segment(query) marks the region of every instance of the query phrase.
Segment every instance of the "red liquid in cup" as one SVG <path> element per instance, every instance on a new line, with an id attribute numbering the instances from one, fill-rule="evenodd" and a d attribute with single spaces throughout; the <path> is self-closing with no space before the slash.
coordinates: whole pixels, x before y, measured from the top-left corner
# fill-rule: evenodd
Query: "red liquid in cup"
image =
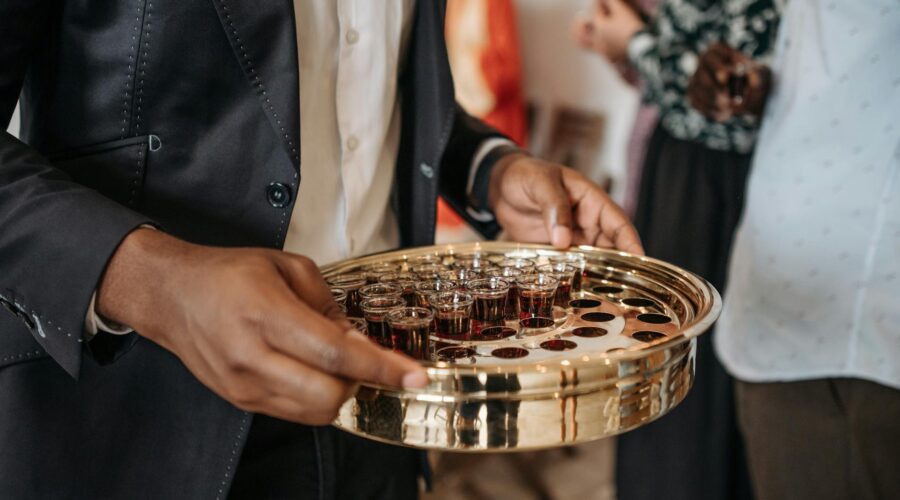
<path id="1" fill-rule="evenodd" d="M 389 328 L 384 316 L 374 316 L 370 313 L 366 319 L 367 329 L 367 336 L 379 344 L 385 347 L 392 348 L 392 342 Z"/>
<path id="2" fill-rule="evenodd" d="M 396 351 L 402 352 L 415 359 L 421 360 L 425 360 L 429 359 L 429 355 L 428 342 L 429 334 L 427 325 L 405 326 L 394 325 L 390 329 L 392 348 Z"/>
<path id="3" fill-rule="evenodd" d="M 577 292 L 582 290 L 583 280 L 585 273 L 580 270 L 574 274 L 574 278 L 572 282 L 572 287 L 573 291 Z"/>
<path id="4" fill-rule="evenodd" d="M 463 340 L 469 338 L 471 331 L 471 320 L 467 311 L 453 311 L 451 312 L 436 312 L 435 317 L 435 335 L 439 337 L 455 340 Z"/>
<path id="5" fill-rule="evenodd" d="M 473 329 L 477 332 L 484 328 L 492 326 L 498 326 L 503 324 L 508 294 L 504 294 L 499 297 L 475 297 L 473 305 L 473 318 L 474 322 Z"/>
<path id="6" fill-rule="evenodd" d="M 508 293 L 504 317 L 505 320 L 516 320 L 520 319 L 519 314 L 519 296 L 518 287 L 512 282 Z"/>
<path id="7" fill-rule="evenodd" d="M 570 301 L 571 297 L 572 286 L 571 282 L 565 281 L 560 281 L 556 291 L 555 298 L 555 305 L 557 305 L 564 308 L 568 306 L 568 302 Z"/>
<path id="8" fill-rule="evenodd" d="M 533 317 L 552 318 L 553 296 L 549 296 L 546 292 L 539 292 L 528 290 L 524 290 L 520 289 L 519 293 L 520 303 L 520 319 L 524 319 Z"/>
<path id="9" fill-rule="evenodd" d="M 360 307 L 361 299 L 357 288 L 355 289 L 345 289 L 347 296 L 346 302 L 347 314 L 350 317 L 363 317 L 363 313 Z"/>

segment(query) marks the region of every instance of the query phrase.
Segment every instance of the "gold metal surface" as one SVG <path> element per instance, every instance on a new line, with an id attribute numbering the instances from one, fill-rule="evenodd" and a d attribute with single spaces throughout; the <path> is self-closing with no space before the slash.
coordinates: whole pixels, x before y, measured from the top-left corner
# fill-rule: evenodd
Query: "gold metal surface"
<path id="1" fill-rule="evenodd" d="M 654 259 L 590 247 L 570 248 L 585 257 L 582 290 L 573 290 L 572 299 L 598 300 L 601 304 L 583 308 L 555 308 L 555 324 L 550 329 L 521 331 L 513 337 L 490 341 L 460 342 L 475 349 L 476 355 L 448 362 L 425 362 L 430 379 L 428 386 L 417 391 L 369 385 L 343 406 L 334 425 L 353 433 L 380 441 L 419 448 L 479 452 L 531 450 L 575 444 L 618 434 L 645 425 L 668 412 L 683 399 L 693 384 L 696 337 L 706 331 L 718 317 L 722 303 L 718 293 L 709 283 L 686 271 Z M 451 261 L 457 256 L 474 252 L 490 255 L 536 253 L 540 262 L 564 253 L 543 245 L 483 242 L 415 248 L 364 257 L 326 266 L 322 271 L 327 276 L 354 271 L 375 262 L 396 262 L 405 267 L 421 261 Z M 519 359 L 499 359 L 490 354 L 499 347 L 523 347 L 529 355 Z M 571 349 L 553 352 L 540 346 L 547 341 L 565 341 Z M 596 337 L 576 335 L 581 327 L 602 328 L 606 333 Z"/>

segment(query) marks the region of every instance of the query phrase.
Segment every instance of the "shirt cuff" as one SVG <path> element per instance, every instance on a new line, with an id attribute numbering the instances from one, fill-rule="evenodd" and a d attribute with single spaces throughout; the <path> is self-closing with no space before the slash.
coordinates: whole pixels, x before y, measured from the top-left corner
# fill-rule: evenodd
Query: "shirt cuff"
<path id="1" fill-rule="evenodd" d="M 504 137 L 493 137 L 482 142 L 473 158 L 470 168 L 466 189 L 466 195 L 470 202 L 466 209 L 468 215 L 478 222 L 489 222 L 494 220 L 494 216 L 486 207 L 486 186 L 481 186 L 485 192 L 480 195 L 476 191 L 479 186 L 476 183 L 479 177 L 487 174 L 482 170 L 491 167 L 496 161 L 485 161 L 489 156 L 500 148 L 507 149 L 518 149 L 514 142 Z M 478 205 L 470 200 L 478 200 L 484 197 Z"/>
<path id="2" fill-rule="evenodd" d="M 88 342 L 100 331 L 116 335 L 125 335 L 133 332 L 132 328 L 105 320 L 96 313 L 95 308 L 96 290 L 92 295 L 85 321 L 85 330 Z"/>
<path id="3" fill-rule="evenodd" d="M 135 330 L 125 325 L 121 325 L 104 319 L 97 314 L 95 310 L 95 304 L 97 292 L 95 290 L 91 298 L 84 325 L 85 325 L 86 340 L 89 341 L 99 332 L 103 332 L 115 335 L 126 335 L 131 333 Z M 158 229 L 150 224 L 143 224 L 139 228 L 154 229 Z"/>

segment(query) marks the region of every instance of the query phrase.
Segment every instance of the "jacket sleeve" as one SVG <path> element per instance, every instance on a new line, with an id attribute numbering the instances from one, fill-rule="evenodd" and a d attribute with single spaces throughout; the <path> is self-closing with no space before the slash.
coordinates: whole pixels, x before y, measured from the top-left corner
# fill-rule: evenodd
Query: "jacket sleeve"
<path id="1" fill-rule="evenodd" d="M 4 131 L 0 132 L 0 307 L 0 314 L 13 314 L 23 322 L 41 347 L 71 376 L 78 378 L 85 344 L 83 334 L 85 317 L 92 294 L 99 283 L 108 261 L 124 237 L 139 225 L 153 223 L 147 218 L 74 181 L 63 171 L 55 167 L 40 153 Z M 53 17 L 47 10 L 48 3 L 41 0 L 6 0 L 0 4 L 0 127 L 5 130 L 9 122 L 23 83 L 38 36 L 45 32 Z M 21 341 L 9 336 L 20 335 L 19 331 L 0 331 L 0 350 Z"/>
<path id="2" fill-rule="evenodd" d="M 487 195 L 491 169 L 499 159 L 512 152 L 519 151 L 506 136 L 479 120 L 469 115 L 457 104 L 456 116 L 452 132 L 443 158 L 440 179 L 440 194 L 454 210 L 476 230 L 488 239 L 494 239 L 501 228 L 487 209 Z M 493 139 L 506 139 L 510 145 L 498 146 L 485 155 L 478 155 L 481 146 Z"/>

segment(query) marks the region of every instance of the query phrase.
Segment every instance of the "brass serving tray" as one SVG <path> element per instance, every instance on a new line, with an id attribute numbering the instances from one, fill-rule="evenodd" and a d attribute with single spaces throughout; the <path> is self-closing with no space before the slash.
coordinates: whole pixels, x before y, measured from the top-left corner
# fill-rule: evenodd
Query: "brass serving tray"
<path id="1" fill-rule="evenodd" d="M 463 342 L 475 350 L 474 356 L 446 361 L 425 362 L 430 379 L 429 385 L 420 391 L 369 385 L 343 406 L 334 425 L 349 432 L 383 442 L 419 448 L 457 451 L 488 452 L 543 449 L 585 442 L 629 431 L 661 417 L 682 401 L 693 384 L 696 338 L 712 325 L 721 311 L 720 295 L 709 283 L 693 274 L 662 261 L 584 245 L 567 251 L 583 254 L 585 263 L 582 288 L 572 294 L 580 307 L 554 308 L 555 325 L 542 329 L 520 329 L 517 335 L 498 340 Z M 427 254 L 448 262 L 460 254 L 482 253 L 487 256 L 506 254 L 536 255 L 539 261 L 563 252 L 541 245 L 500 242 L 485 242 L 414 248 L 334 263 L 321 269 L 325 277 L 350 272 L 381 261 L 405 263 L 428 259 Z M 527 356 L 508 360 L 490 354 L 503 346 L 527 349 Z"/>

